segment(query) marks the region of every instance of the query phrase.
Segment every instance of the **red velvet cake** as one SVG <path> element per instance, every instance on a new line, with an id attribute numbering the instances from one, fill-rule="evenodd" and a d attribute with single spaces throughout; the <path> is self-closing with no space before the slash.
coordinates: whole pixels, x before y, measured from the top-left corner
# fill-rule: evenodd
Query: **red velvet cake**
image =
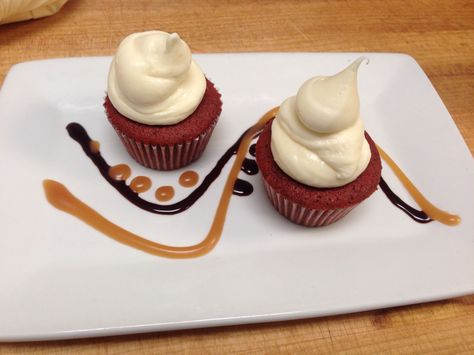
<path id="1" fill-rule="evenodd" d="M 344 216 L 376 190 L 381 176 L 381 160 L 374 143 L 366 132 L 365 136 L 371 149 L 371 158 L 367 167 L 355 180 L 343 186 L 332 188 L 315 188 L 297 182 L 282 171 L 273 159 L 271 148 L 271 130 L 272 120 L 265 127 L 259 138 L 256 147 L 256 160 L 262 175 L 266 191 L 272 203 L 279 213 L 295 223 L 311 227 L 328 225 L 335 222 Z"/>
<path id="2" fill-rule="evenodd" d="M 147 125 L 132 121 L 118 112 L 107 96 L 104 104 L 108 119 L 114 128 L 130 155 L 139 163 L 150 168 L 161 170 L 170 170 L 182 167 L 198 159 L 204 150 L 220 115 L 222 107 L 221 96 L 214 86 L 212 82 L 206 79 L 206 91 L 200 104 L 191 115 L 179 123 L 172 125 Z"/>

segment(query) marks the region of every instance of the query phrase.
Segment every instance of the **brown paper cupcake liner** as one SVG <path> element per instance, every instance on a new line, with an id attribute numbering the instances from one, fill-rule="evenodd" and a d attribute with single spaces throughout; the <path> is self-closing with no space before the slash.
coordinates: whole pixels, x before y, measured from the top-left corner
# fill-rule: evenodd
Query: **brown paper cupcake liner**
<path id="1" fill-rule="evenodd" d="M 171 170 L 178 169 L 187 165 L 199 158 L 207 145 L 217 122 L 216 120 L 202 133 L 193 139 L 174 145 L 156 145 L 144 143 L 134 139 L 117 129 L 115 130 L 131 157 L 143 166 L 158 170 Z"/>
<path id="2" fill-rule="evenodd" d="M 357 206 L 357 204 L 344 208 L 340 208 L 324 210 L 318 210 L 312 209 L 291 201 L 281 194 L 277 192 L 263 179 L 265 189 L 268 196 L 272 203 L 279 213 L 294 223 L 310 227 L 317 227 L 329 225 L 337 221 L 347 215 L 351 210 Z"/>

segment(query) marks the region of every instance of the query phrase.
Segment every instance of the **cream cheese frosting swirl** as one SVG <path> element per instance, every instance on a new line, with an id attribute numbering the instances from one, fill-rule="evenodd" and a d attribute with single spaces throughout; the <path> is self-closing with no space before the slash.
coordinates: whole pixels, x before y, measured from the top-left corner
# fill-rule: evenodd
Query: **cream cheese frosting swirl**
<path id="1" fill-rule="evenodd" d="M 285 100 L 272 124 L 271 150 L 277 164 L 285 173 L 300 183 L 314 187 L 323 188 L 331 188 L 345 185 L 356 179 L 366 169 L 371 157 L 370 148 L 364 136 L 364 125 L 359 114 L 360 107 L 357 86 L 357 72 L 361 62 L 366 58 L 362 57 L 353 62 L 350 66 L 334 76 L 318 76 L 310 79 L 303 84 L 296 95 Z"/>
<path id="2" fill-rule="evenodd" d="M 113 105 L 121 114 L 134 121 L 149 125 L 171 125 L 181 121 L 193 113 L 202 100 L 206 87 L 206 79 L 201 70 L 191 57 L 191 52 L 188 46 L 176 33 L 170 34 L 160 31 L 148 31 L 129 35 L 123 39 L 111 64 L 108 79 L 108 96 Z"/>

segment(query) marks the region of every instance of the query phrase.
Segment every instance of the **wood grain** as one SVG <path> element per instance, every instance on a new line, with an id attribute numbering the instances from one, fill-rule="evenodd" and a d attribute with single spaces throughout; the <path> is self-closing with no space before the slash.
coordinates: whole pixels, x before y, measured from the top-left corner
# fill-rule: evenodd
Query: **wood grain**
<path id="1" fill-rule="evenodd" d="M 111 55 L 122 37 L 131 32 L 153 29 L 179 32 L 195 52 L 276 51 L 324 51 L 401 52 L 410 54 L 420 63 L 442 98 L 470 149 L 474 153 L 474 1 L 447 1 L 282 1 L 154 1 L 70 0 L 57 15 L 44 19 L 0 26 L 0 84 L 12 65 L 23 61 L 53 57 Z M 0 344 L 0 354 L 35 352 L 40 354 L 63 353 L 95 354 L 168 353 L 294 353 L 315 352 L 372 353 L 474 353 L 474 295 L 446 301 L 324 318 L 278 323 L 81 340 L 15 344 Z"/>

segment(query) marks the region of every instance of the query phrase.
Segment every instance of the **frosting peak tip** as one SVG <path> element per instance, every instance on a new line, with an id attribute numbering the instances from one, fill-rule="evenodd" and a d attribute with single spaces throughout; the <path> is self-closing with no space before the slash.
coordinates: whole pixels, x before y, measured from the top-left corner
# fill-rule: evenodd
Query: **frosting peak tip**
<path id="1" fill-rule="evenodd" d="M 181 39 L 179 35 L 177 33 L 173 33 L 169 35 L 166 40 L 166 51 L 168 52 L 172 50 L 175 46 L 177 44 L 178 44 Z"/>
<path id="2" fill-rule="evenodd" d="M 351 70 L 357 71 L 360 66 L 364 61 L 366 65 L 369 64 L 369 58 L 365 57 L 367 56 L 362 56 L 360 57 L 359 57 L 349 66 L 353 69 Z"/>
<path id="3" fill-rule="evenodd" d="M 340 72 L 339 72 L 331 77 L 335 77 L 333 78 L 340 76 L 343 72 L 349 73 L 347 72 L 352 73 L 356 76 L 358 72 L 358 70 L 361 64 L 365 62 L 366 65 L 369 64 L 369 58 L 368 58 L 364 56 L 361 56 L 356 59 L 347 67 Z"/>

